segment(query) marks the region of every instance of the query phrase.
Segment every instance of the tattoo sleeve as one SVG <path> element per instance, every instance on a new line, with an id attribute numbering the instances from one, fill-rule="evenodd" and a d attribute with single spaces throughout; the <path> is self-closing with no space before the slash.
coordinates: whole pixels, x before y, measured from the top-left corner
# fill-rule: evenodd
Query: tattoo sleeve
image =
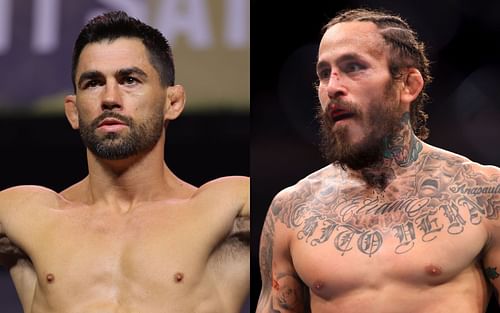
<path id="1" fill-rule="evenodd" d="M 274 261 L 275 227 L 275 217 L 270 209 L 267 215 L 263 228 L 261 236 L 260 249 L 260 266 L 262 281 L 262 288 L 257 308 L 257 313 L 305 313 L 309 312 L 309 302 L 307 298 L 308 294 L 304 284 L 295 272 L 277 271 L 274 267 Z"/>
<path id="2" fill-rule="evenodd" d="M 273 252 L 274 230 L 274 223 L 273 218 L 270 213 L 268 213 L 264 224 L 261 236 L 259 257 L 260 259 L 260 267 L 262 282 L 262 289 L 261 300 L 264 295 L 270 294 L 272 287 L 272 268 Z"/>
<path id="3" fill-rule="evenodd" d="M 272 287 L 273 289 L 273 300 L 271 312 L 274 312 L 274 308 L 278 309 L 278 312 L 305 312 L 305 290 L 304 285 L 298 276 L 293 273 L 277 273 L 273 281 Z"/>

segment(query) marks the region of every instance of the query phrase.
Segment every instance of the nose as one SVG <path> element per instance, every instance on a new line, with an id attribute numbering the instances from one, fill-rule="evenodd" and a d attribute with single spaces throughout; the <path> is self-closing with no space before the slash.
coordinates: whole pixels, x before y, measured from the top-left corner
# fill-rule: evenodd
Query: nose
<path id="1" fill-rule="evenodd" d="M 104 89 L 103 94 L 101 101 L 101 108 L 103 111 L 106 110 L 114 110 L 121 109 L 122 107 L 122 101 L 119 86 L 117 83 L 107 83 Z"/>
<path id="2" fill-rule="evenodd" d="M 329 78 L 327 88 L 327 92 L 330 99 L 333 99 L 347 95 L 347 90 L 345 86 L 342 78 L 340 74 L 336 71 L 332 71 Z"/>

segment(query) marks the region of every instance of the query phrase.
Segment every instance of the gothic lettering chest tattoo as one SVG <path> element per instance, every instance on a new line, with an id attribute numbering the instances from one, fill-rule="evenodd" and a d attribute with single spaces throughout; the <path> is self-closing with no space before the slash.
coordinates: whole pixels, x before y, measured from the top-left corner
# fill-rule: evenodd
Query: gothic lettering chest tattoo
<path id="1" fill-rule="evenodd" d="M 465 228 L 478 226 L 486 219 L 497 220 L 500 208 L 500 186 L 499 177 L 488 177 L 460 160 L 445 157 L 436 153 L 423 154 L 416 165 L 414 173 L 395 180 L 392 187 L 380 192 L 370 191 L 362 186 L 357 187 L 340 171 L 327 174 L 320 172 L 300 182 L 293 191 L 284 197 L 278 197 L 271 206 L 271 213 L 275 218 L 293 231 L 297 239 L 313 247 L 328 244 L 342 255 L 356 250 L 368 256 L 376 255 L 388 239 L 395 243 L 394 254 L 404 254 L 413 249 L 416 244 L 423 244 L 436 240 L 439 236 L 446 235 L 457 236 L 463 233 Z"/>

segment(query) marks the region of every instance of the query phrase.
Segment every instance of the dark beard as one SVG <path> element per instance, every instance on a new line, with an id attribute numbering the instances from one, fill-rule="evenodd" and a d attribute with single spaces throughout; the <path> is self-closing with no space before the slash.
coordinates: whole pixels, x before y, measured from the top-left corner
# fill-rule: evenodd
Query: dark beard
<path id="1" fill-rule="evenodd" d="M 147 152 L 151 150 L 158 141 L 161 136 L 164 126 L 163 116 L 160 109 L 146 122 L 138 125 L 129 117 L 107 110 L 89 124 L 87 124 L 80 119 L 79 121 L 81 137 L 86 147 L 97 157 L 109 160 L 116 160 L 125 159 L 143 152 Z M 128 135 L 122 136 L 117 133 L 111 132 L 102 137 L 97 136 L 95 132 L 98 126 L 105 118 L 115 118 L 128 125 L 130 131 Z"/>
<path id="2" fill-rule="evenodd" d="M 354 170 L 358 170 L 374 166 L 383 162 L 385 150 L 387 142 L 401 127 L 401 114 L 395 112 L 392 106 L 389 86 L 383 100 L 384 104 L 371 104 L 369 109 L 366 113 L 366 117 L 362 116 L 356 105 L 346 102 L 340 101 L 335 101 L 343 107 L 354 113 L 352 118 L 362 122 L 364 118 L 365 125 L 371 125 L 373 130 L 367 130 L 366 136 L 359 142 L 355 144 L 348 143 L 348 134 L 349 130 L 346 126 L 334 131 L 332 130 L 335 123 L 331 117 L 331 113 L 329 110 L 323 111 L 320 107 L 317 114 L 317 118 L 320 124 L 320 132 L 321 138 L 320 145 L 320 149 L 323 155 L 328 161 L 341 166 L 345 169 L 347 167 Z"/>
<path id="3" fill-rule="evenodd" d="M 335 132 L 331 131 L 334 124 L 328 112 L 318 112 L 318 117 L 320 124 L 320 134 L 321 138 L 320 145 L 320 149 L 325 159 L 344 168 L 348 167 L 354 170 L 358 170 L 364 168 L 380 163 L 383 159 L 384 143 L 384 137 L 373 136 L 367 136 L 359 143 L 352 145 L 346 142 L 349 129 L 343 128 Z"/>

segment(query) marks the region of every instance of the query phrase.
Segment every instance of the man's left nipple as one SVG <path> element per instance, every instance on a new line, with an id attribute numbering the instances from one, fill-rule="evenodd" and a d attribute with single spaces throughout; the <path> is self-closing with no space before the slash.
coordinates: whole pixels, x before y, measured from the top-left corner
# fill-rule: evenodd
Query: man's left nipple
<path id="1" fill-rule="evenodd" d="M 48 283 L 53 283 L 55 279 L 54 275 L 52 273 L 48 273 L 50 274 L 47 274 L 46 279 Z"/>

